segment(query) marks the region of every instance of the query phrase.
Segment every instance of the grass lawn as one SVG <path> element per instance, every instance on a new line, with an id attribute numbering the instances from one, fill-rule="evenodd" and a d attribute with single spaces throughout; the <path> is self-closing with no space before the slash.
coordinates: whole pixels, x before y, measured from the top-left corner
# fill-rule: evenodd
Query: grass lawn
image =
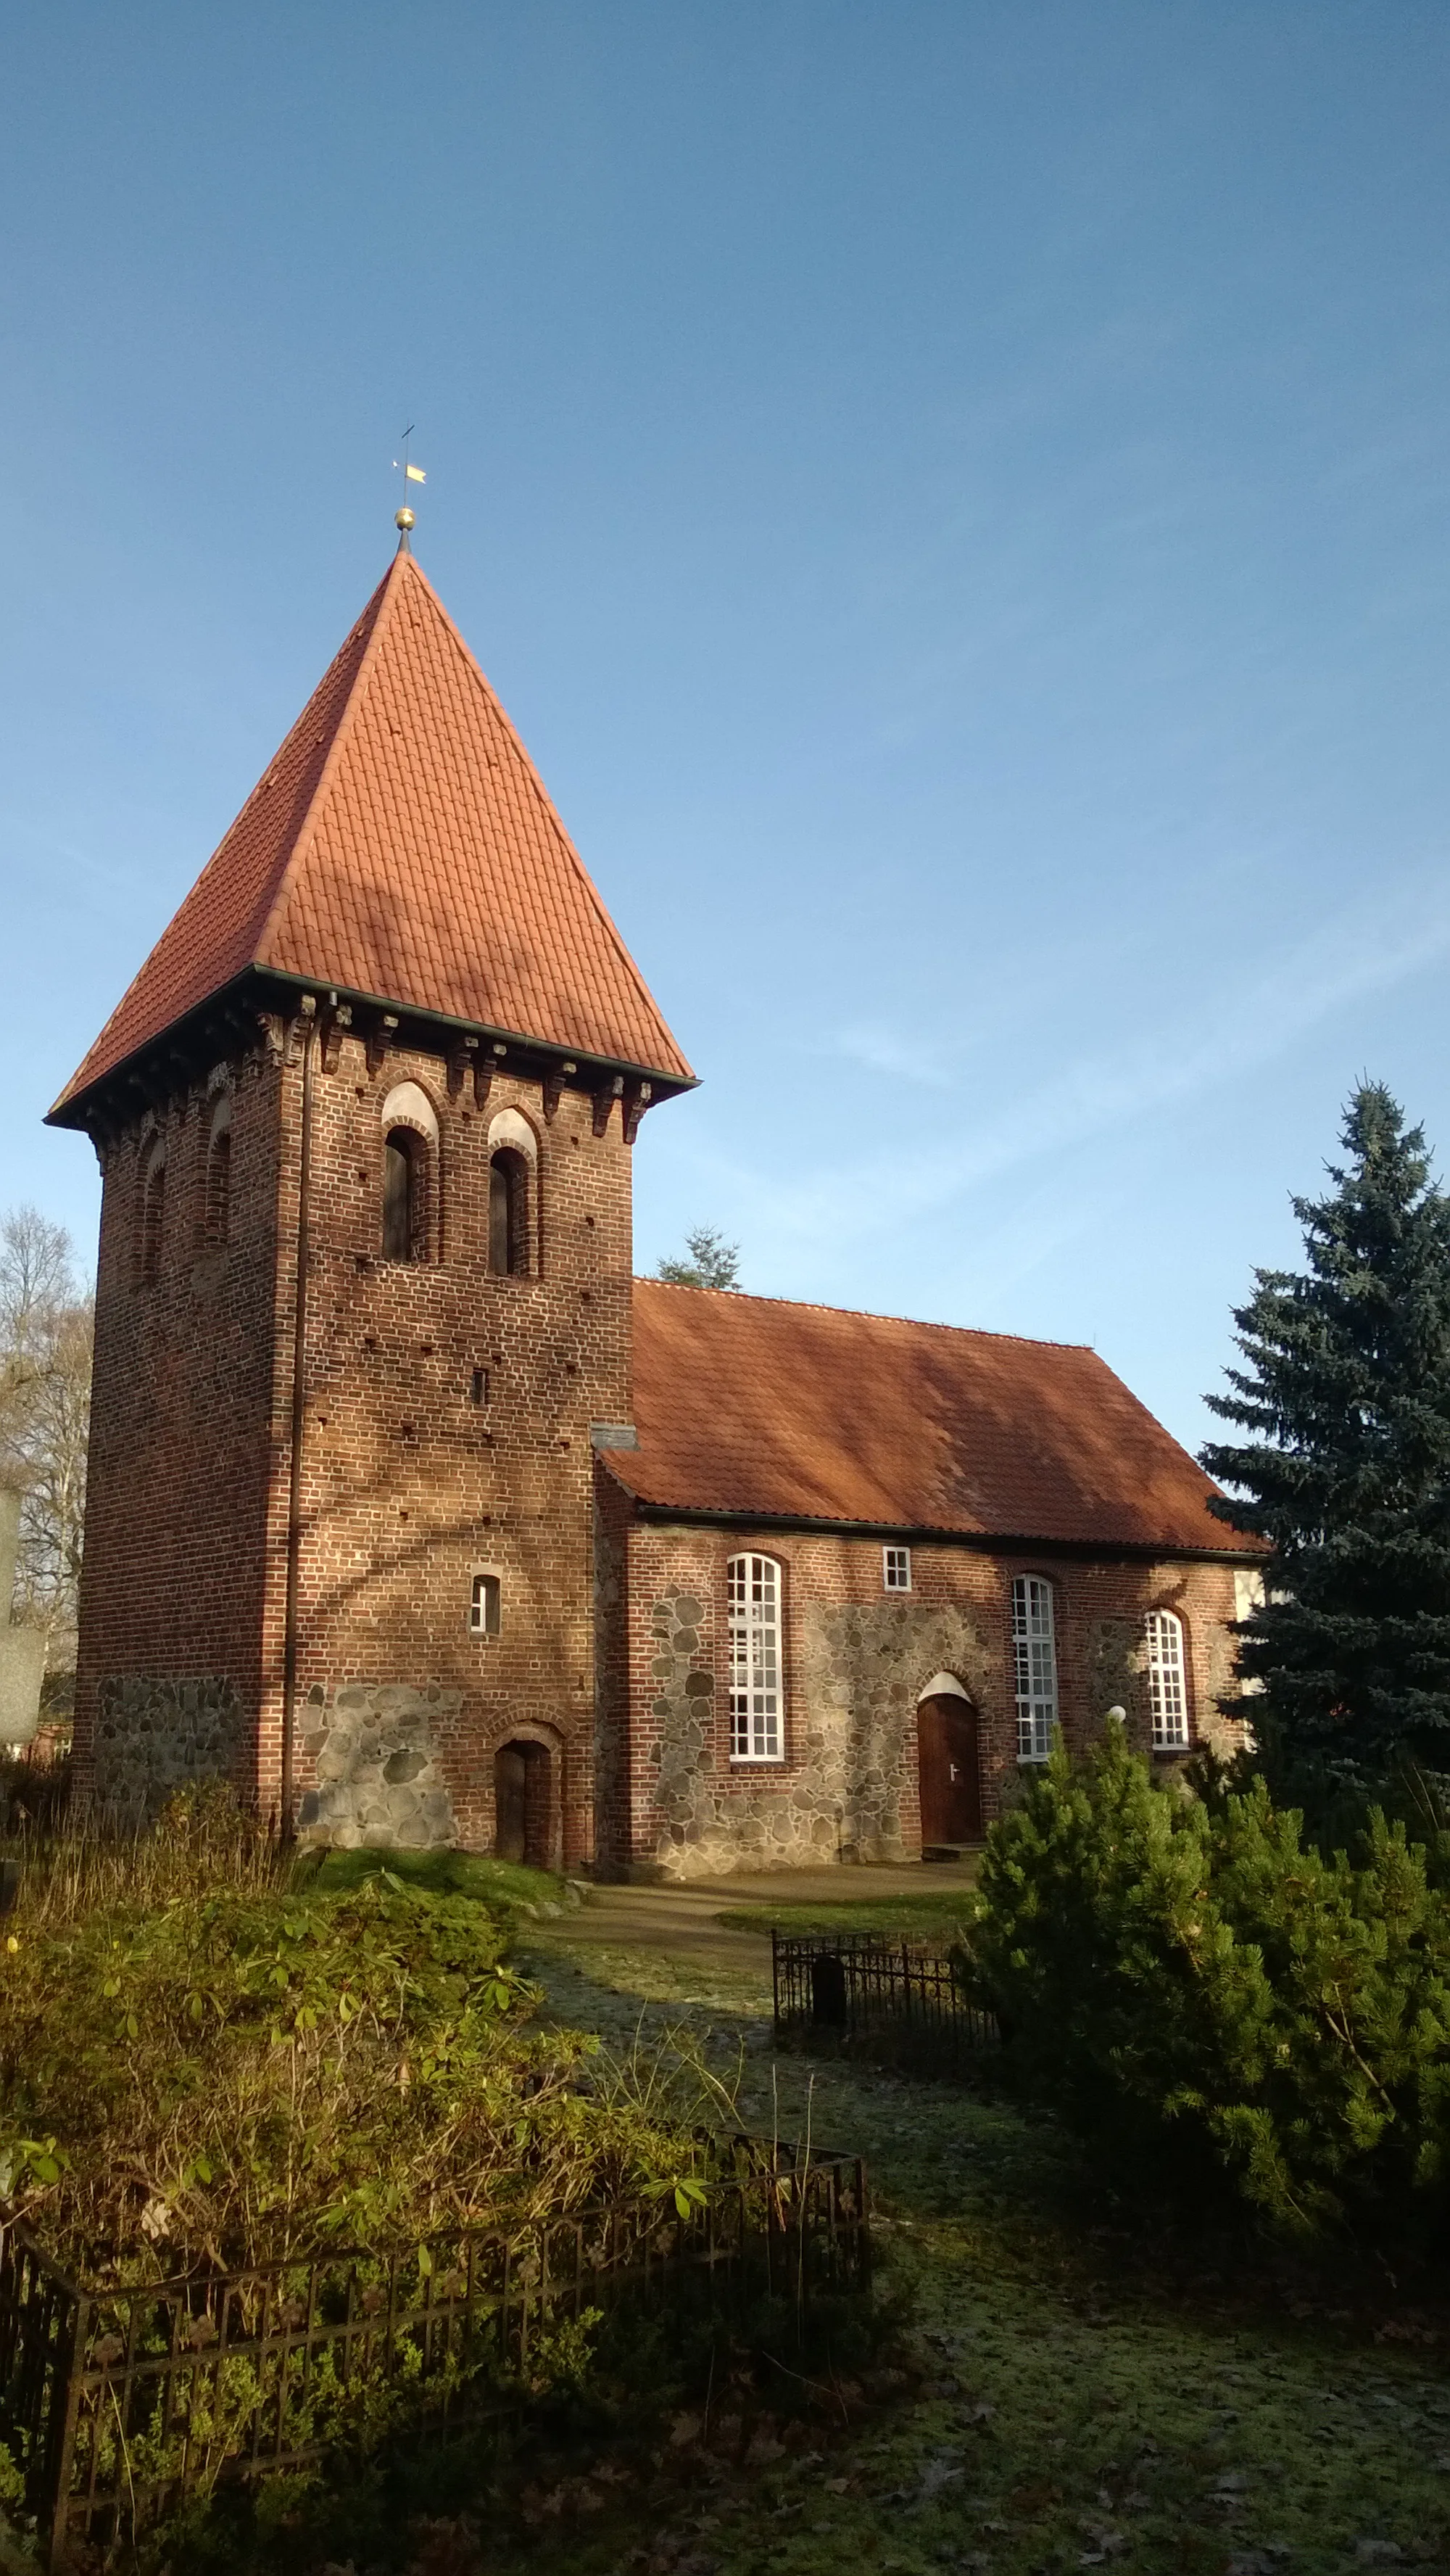
<path id="1" fill-rule="evenodd" d="M 963 1896 L 959 1893 L 940 1895 L 908 1895 L 810 1904 L 784 1901 L 726 1910 L 716 1918 L 724 1927 L 767 1935 L 772 1928 L 797 1933 L 861 1932 L 914 1940 L 950 1942 L 961 1920 Z"/>
<path id="2" fill-rule="evenodd" d="M 739 2110 L 748 2126 L 794 2128 L 868 2155 L 881 2233 L 884 2285 L 905 2307 L 898 2368 L 841 2392 L 839 2417 L 803 2430 L 717 2398 L 713 2423 L 687 2415 L 637 2449 L 554 2466 L 519 2513 L 506 2506 L 431 2527 L 412 2569 L 520 2576 L 547 2563 L 551 2576 L 839 2576 L 839 2571 L 1039 2576 L 1100 2566 L 1152 2576 L 1326 2576 L 1401 2563 L 1450 2568 L 1450 2315 L 1375 2262 L 1348 2253 L 1313 2270 L 1243 2238 L 1233 2247 L 1154 2237 L 1143 2213 L 1085 2204 L 1071 2144 L 1049 2121 L 1026 2118 L 1004 2101 L 846 2062 L 774 2055 L 759 2012 L 721 1995 L 664 1994 L 658 1953 L 612 1951 L 604 1962 L 552 1925 L 548 1942 L 523 1956 L 559 2016 L 626 2047 L 635 2031 L 687 2020 L 742 2077 Z"/>

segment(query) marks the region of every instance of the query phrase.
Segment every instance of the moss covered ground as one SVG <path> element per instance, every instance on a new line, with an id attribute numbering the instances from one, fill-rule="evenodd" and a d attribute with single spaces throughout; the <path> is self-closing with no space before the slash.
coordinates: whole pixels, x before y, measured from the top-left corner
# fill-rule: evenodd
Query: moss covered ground
<path id="1" fill-rule="evenodd" d="M 438 2517 L 420 2536 L 413 2576 L 510 2576 L 547 2565 L 553 2576 L 836 2576 L 843 2569 L 1015 2576 L 1098 2567 L 1181 2576 L 1323 2576 L 1393 2564 L 1450 2567 L 1450 2315 L 1430 2279 L 1409 2280 L 1349 2248 L 1313 2265 L 1278 2255 L 1248 2237 L 1211 2241 L 1087 2199 L 1070 2141 L 986 2089 L 955 2089 L 844 2061 L 774 2053 L 760 1975 L 644 1951 L 573 1949 L 563 1922 L 524 1954 L 561 2020 L 595 2028 L 613 2045 L 686 2021 L 722 2064 L 739 2064 L 741 2120 L 865 2152 L 873 2178 L 885 2292 L 902 2319 L 885 2361 L 813 2395 L 813 2409 L 731 2389 L 628 2442 L 544 2465 L 518 2506 Z"/>
<path id="2" fill-rule="evenodd" d="M 353 1850 L 332 1849 L 315 1857 L 307 1855 L 298 1864 L 299 1881 L 322 1892 L 341 1893 L 384 1870 L 410 1886 L 435 1894 L 465 1896 L 487 1905 L 495 1914 L 528 1916 L 568 1911 L 579 1899 L 565 1880 L 537 1868 L 484 1858 L 456 1850 L 414 1852 L 358 1848 Z"/>

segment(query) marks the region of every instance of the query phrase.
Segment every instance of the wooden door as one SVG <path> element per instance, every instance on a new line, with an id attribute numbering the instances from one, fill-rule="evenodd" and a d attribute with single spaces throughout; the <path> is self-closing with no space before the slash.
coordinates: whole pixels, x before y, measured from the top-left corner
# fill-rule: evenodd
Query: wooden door
<path id="1" fill-rule="evenodd" d="M 976 1712 L 967 1700 L 943 1693 L 921 1702 L 917 1710 L 922 1846 L 950 1846 L 978 1842 L 982 1835 L 981 1801 Z"/>
<path id="2" fill-rule="evenodd" d="M 521 1743 L 507 1743 L 496 1752 L 494 1765 L 496 1817 L 495 1856 L 501 1860 L 521 1862 L 525 1859 L 527 1839 L 527 1747 Z"/>

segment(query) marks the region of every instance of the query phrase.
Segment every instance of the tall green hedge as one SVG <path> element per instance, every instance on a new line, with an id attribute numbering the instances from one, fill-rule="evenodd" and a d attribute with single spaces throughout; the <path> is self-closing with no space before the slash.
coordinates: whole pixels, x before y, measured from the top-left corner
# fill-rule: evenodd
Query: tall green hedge
<path id="1" fill-rule="evenodd" d="M 1023 2080 L 1054 2103 L 1118 2172 L 1227 2185 L 1279 2227 L 1309 2233 L 1345 2219 L 1439 2214 L 1450 2175 L 1450 1903 L 1434 1881 L 1435 1859 L 1375 1814 L 1357 1860 L 1304 1848 L 1298 1814 L 1276 1811 L 1262 1782 L 1207 1804 L 1160 1786 L 1115 1723 L 1085 1760 L 1073 1765 L 1060 1748 L 987 1840 L 964 1973 L 976 1996 L 999 2014 Z"/>

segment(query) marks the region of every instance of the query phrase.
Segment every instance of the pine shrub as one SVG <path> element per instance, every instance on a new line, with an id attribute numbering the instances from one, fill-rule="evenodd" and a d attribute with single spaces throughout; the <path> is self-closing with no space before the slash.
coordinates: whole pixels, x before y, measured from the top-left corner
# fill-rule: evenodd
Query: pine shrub
<path id="1" fill-rule="evenodd" d="M 963 1970 L 977 1997 L 998 2013 L 1023 2080 L 1062 2111 L 1115 2174 L 1228 2187 L 1275 2226 L 1307 2234 L 1345 2220 L 1392 2222 L 1414 2207 L 1422 2223 L 1443 2208 L 1450 2171 L 1450 1903 L 1401 1827 L 1375 1814 L 1357 1860 L 1305 1846 L 1299 1814 L 1276 1809 L 1262 1780 L 1208 1803 L 1159 1787 L 1116 1723 L 1083 1761 L 1071 1763 L 1060 1746 L 1013 1813 L 991 1828 Z"/>

